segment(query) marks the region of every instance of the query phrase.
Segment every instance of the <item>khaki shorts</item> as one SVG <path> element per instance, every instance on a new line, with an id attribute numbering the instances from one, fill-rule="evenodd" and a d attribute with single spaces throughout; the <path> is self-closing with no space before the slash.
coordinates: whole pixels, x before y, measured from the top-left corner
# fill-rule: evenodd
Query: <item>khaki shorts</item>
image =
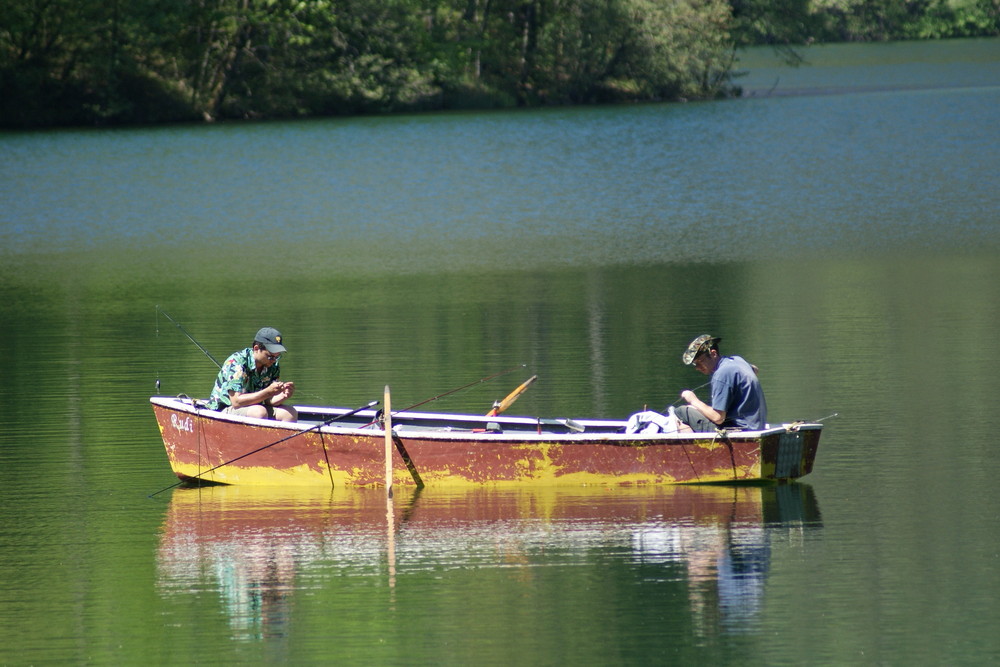
<path id="1" fill-rule="evenodd" d="M 256 405 L 239 408 L 233 408 L 232 406 L 228 406 L 221 411 L 223 414 L 231 414 L 245 416 L 251 408 L 257 407 Z M 263 405 L 267 410 L 268 417 L 272 419 L 274 418 L 274 408 L 270 405 Z"/>

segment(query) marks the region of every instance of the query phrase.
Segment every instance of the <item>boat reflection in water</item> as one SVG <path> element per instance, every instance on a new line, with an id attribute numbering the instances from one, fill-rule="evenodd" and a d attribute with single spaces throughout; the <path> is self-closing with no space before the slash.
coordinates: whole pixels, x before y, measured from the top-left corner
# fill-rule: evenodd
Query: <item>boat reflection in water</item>
<path id="1" fill-rule="evenodd" d="M 803 539 L 805 532 L 822 526 L 817 502 L 810 486 L 799 484 L 777 486 L 728 488 L 731 515 L 700 513 L 694 503 L 688 506 L 690 516 L 677 515 L 662 522 L 640 524 L 633 527 L 633 550 L 636 558 L 643 563 L 683 563 L 688 583 L 688 592 L 694 628 L 705 633 L 738 633 L 755 630 L 754 622 L 763 602 L 766 581 L 770 570 L 772 539 L 795 543 Z M 716 499 L 720 512 L 726 503 L 724 495 Z M 722 487 L 712 487 L 714 493 L 725 493 Z"/>
<path id="2" fill-rule="evenodd" d="M 286 635 L 291 617 L 291 601 L 297 591 L 309 589 L 312 596 L 333 576 L 348 574 L 375 579 L 390 596 L 409 573 L 466 568 L 517 568 L 514 584 L 532 585 L 537 566 L 584 565 L 597 558 L 602 568 L 612 559 L 643 584 L 647 580 L 680 582 L 689 600 L 693 627 L 698 632 L 737 632 L 751 629 L 763 601 L 774 542 L 790 543 L 822 525 L 817 504 L 810 486 L 795 483 L 763 486 L 663 486 L 602 488 L 598 487 L 527 489 L 404 490 L 388 500 L 383 489 L 287 490 L 253 487 L 221 486 L 176 489 L 169 503 L 158 551 L 158 587 L 163 596 L 189 596 L 214 590 L 220 596 L 235 638 L 250 639 Z"/>

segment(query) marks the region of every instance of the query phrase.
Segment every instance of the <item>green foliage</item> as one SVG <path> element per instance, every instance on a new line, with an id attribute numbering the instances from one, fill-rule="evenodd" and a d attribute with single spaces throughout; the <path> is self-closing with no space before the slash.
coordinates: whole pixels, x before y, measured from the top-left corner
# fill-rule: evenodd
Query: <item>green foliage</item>
<path id="1" fill-rule="evenodd" d="M 867 41 L 985 36 L 1000 35 L 1000 0 L 812 0 L 806 25 L 813 38 L 822 41 Z"/>
<path id="2" fill-rule="evenodd" d="M 1000 0 L 494 0 L 178 0 L 166 3 L 153 0 L 7 0 L 0 8 L 0 125 L 17 127 L 367 113 L 449 108 L 706 98 L 730 93 L 734 48 L 750 44 L 773 44 L 794 59 L 793 46 L 815 40 L 921 38 L 1000 33 Z"/>

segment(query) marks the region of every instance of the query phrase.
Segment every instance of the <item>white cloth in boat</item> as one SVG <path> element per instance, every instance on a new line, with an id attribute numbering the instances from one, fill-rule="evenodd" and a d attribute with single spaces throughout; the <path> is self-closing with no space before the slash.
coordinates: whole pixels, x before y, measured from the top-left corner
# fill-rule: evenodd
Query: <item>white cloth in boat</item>
<path id="1" fill-rule="evenodd" d="M 668 416 L 652 411 L 644 411 L 631 415 L 626 426 L 625 433 L 630 434 L 641 433 L 639 434 L 673 433 L 678 432 L 680 423 L 674 412 L 674 408 L 670 405 Z"/>

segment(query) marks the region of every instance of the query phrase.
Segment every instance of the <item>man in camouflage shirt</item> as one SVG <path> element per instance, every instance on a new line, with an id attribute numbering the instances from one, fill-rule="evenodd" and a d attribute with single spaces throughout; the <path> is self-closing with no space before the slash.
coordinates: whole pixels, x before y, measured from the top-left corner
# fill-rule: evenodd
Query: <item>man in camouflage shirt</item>
<path id="1" fill-rule="evenodd" d="M 298 416 L 294 407 L 282 404 L 294 394 L 294 383 L 280 381 L 279 359 L 286 349 L 283 345 L 281 333 L 274 328 L 264 327 L 257 332 L 252 346 L 234 353 L 223 363 L 215 382 L 209 402 L 209 409 L 252 417 L 276 419 L 283 421 L 296 421 Z"/>

